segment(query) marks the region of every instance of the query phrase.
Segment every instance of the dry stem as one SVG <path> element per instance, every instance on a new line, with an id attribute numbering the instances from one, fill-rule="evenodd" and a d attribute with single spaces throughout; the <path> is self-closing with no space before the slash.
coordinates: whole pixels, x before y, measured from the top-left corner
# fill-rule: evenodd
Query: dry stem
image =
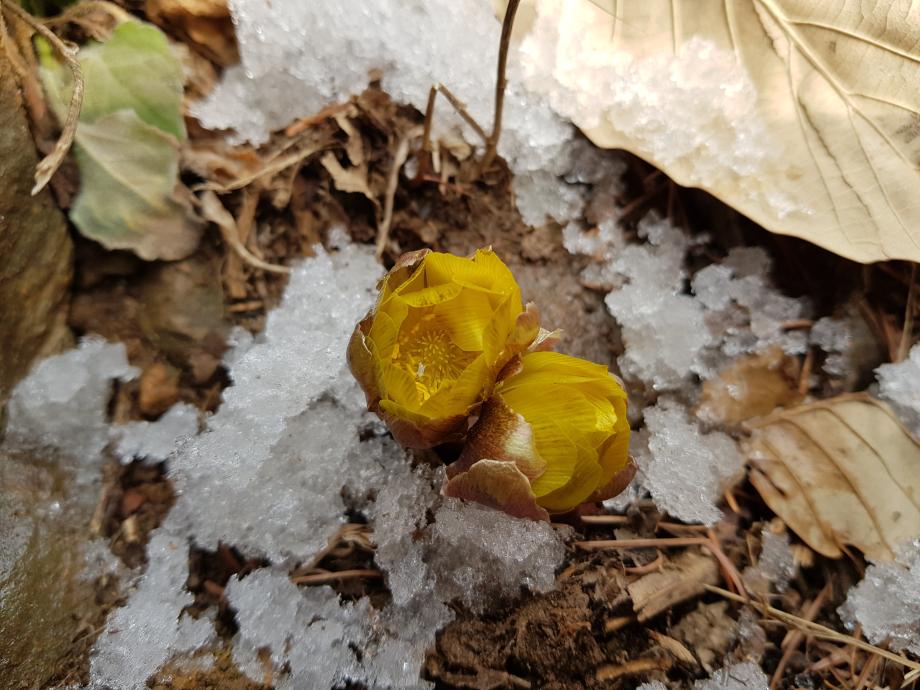
<path id="1" fill-rule="evenodd" d="M 816 638 L 835 642 L 854 647 L 870 653 L 878 655 L 920 674 L 920 664 L 889 651 L 860 640 L 855 637 L 841 633 L 822 625 L 788 613 L 773 607 L 767 604 L 744 598 L 719 587 L 704 584 L 705 589 L 735 602 L 748 604 L 759 610 L 765 615 L 776 619 L 793 626 Z"/>
<path id="2" fill-rule="evenodd" d="M 73 89 L 67 115 L 59 138 L 52 151 L 37 164 L 35 174 L 35 184 L 31 191 L 33 196 L 43 189 L 60 166 L 73 143 L 83 100 L 84 90 L 84 80 L 82 70 L 75 57 L 76 49 L 68 46 L 49 29 L 11 0 L 0 0 L 0 10 L 5 10 L 43 36 L 61 56 L 72 72 L 73 78 Z"/>
<path id="3" fill-rule="evenodd" d="M 507 84 L 506 70 L 507 66 L 507 59 L 514 19 L 521 0 L 510 0 L 507 7 L 503 21 L 500 42 L 496 84 L 494 114 L 492 131 L 487 140 L 485 151 L 481 166 L 482 171 L 487 170 L 493 161 L 497 153 L 497 147 L 501 131 L 504 98 Z"/>
<path id="4" fill-rule="evenodd" d="M 410 129 L 399 142 L 394 156 L 394 160 L 389 172 L 386 191 L 383 216 L 378 231 L 375 252 L 378 259 L 383 255 L 389 235 L 390 228 L 392 221 L 394 202 L 399 180 L 399 173 L 408 157 L 410 145 L 412 140 L 423 134 L 424 128 L 417 126 Z"/>

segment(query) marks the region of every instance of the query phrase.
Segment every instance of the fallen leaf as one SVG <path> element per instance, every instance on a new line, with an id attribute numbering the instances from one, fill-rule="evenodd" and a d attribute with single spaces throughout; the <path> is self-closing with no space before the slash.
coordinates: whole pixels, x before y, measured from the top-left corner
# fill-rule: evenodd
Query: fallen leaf
<path id="1" fill-rule="evenodd" d="M 226 0 L 145 0 L 144 10 L 149 20 L 161 26 L 172 28 L 178 33 L 186 38 L 210 58 L 223 67 L 227 67 L 239 61 L 239 54 L 228 5 Z"/>
<path id="2" fill-rule="evenodd" d="M 753 431 L 745 451 L 752 465 L 751 481 L 771 509 L 812 548 L 825 556 L 835 558 L 842 556 L 847 545 L 854 545 L 873 560 L 891 560 L 897 543 L 920 535 L 920 442 L 907 431 L 889 407 L 865 394 L 850 394 L 777 412 L 764 419 L 748 423 Z"/>
<path id="3" fill-rule="evenodd" d="M 75 153 L 81 175 L 80 191 L 70 211 L 70 217 L 83 234 L 98 241 L 109 249 L 129 249 L 145 260 L 184 258 L 193 252 L 199 243 L 200 227 L 191 216 L 190 208 L 177 197 L 178 155 L 175 141 L 161 131 L 142 122 L 134 112 L 126 110 L 98 119 L 94 124 L 81 123 L 78 128 Z"/>
<path id="4" fill-rule="evenodd" d="M 920 261 L 920 204 L 916 203 L 920 166 L 920 4 L 886 0 L 871 3 L 807 2 L 800 0 L 746 0 L 739 2 L 700 2 L 696 0 L 594 0 L 590 3 L 558 3 L 536 0 L 537 17 L 523 15 L 532 26 L 522 45 L 525 72 L 533 71 L 528 85 L 541 91 L 600 147 L 626 149 L 656 165 L 681 185 L 702 187 L 773 232 L 801 237 L 850 259 L 866 263 L 889 259 Z"/>
<path id="5" fill-rule="evenodd" d="M 629 585 L 627 588 L 639 621 L 645 621 L 681 602 L 704 592 L 706 583 L 712 585 L 718 582 L 719 574 L 716 562 L 713 558 L 699 551 L 689 550 L 682 553 L 664 566 L 662 570 L 645 575 Z"/>
<path id="6" fill-rule="evenodd" d="M 80 50 L 78 57 L 87 85 L 75 139 L 75 155 L 80 171 L 80 191 L 70 210 L 70 217 L 81 233 L 112 249 L 130 249 L 143 259 L 175 260 L 186 257 L 198 246 L 201 230 L 178 179 L 179 141 L 185 138 L 185 128 L 181 113 L 182 81 L 181 68 L 164 35 L 155 27 L 130 20 L 118 26 L 105 44 L 92 42 Z M 70 72 L 54 60 L 47 45 L 39 43 L 42 76 L 51 104 L 60 119 L 70 98 Z"/>
<path id="7" fill-rule="evenodd" d="M 320 158 L 320 162 L 330 175 L 336 188 L 341 191 L 351 193 L 358 193 L 363 195 L 372 202 L 375 206 L 379 207 L 379 202 L 368 184 L 368 171 L 366 165 L 357 166 L 345 169 L 333 153 L 327 152 Z"/>
<path id="8" fill-rule="evenodd" d="M 774 347 L 762 353 L 741 357 L 735 360 L 716 376 L 704 382 L 697 412 L 698 417 L 708 423 L 732 426 L 753 418 L 768 414 L 778 407 L 787 407 L 801 402 L 803 396 L 798 389 L 799 366 L 797 360 L 786 355 L 780 347 Z"/>

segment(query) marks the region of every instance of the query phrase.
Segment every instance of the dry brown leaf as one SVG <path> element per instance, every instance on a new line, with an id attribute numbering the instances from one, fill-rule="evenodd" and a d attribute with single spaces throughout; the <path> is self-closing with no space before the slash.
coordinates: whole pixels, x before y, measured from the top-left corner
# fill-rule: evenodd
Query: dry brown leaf
<path id="1" fill-rule="evenodd" d="M 907 431 L 888 406 L 864 394 L 851 394 L 784 410 L 749 425 L 754 430 L 745 450 L 752 465 L 751 481 L 768 505 L 813 549 L 826 556 L 836 558 L 842 555 L 847 545 L 853 545 L 875 560 L 891 560 L 898 543 L 920 534 L 920 442 Z"/>
<path id="2" fill-rule="evenodd" d="M 549 60 L 559 84 L 547 83 L 538 63 L 534 83 L 562 102 L 553 105 L 565 112 L 578 102 L 573 119 L 598 146 L 626 149 L 650 161 L 683 186 L 701 186 L 772 231 L 800 237 L 861 263 L 895 258 L 920 261 L 920 204 L 916 203 L 920 168 L 920 3 L 891 0 L 872 2 L 815 2 L 808 0 L 741 0 L 734 2 L 687 0 L 596 0 L 559 6 L 545 0 L 532 0 L 551 20 L 563 55 L 549 56 L 545 34 L 527 49 L 534 64 Z M 530 10 L 521 14 L 523 28 L 544 31 Z M 706 102 L 716 114 L 701 130 L 693 123 L 706 120 Z M 646 124 L 660 114 L 661 132 Z M 649 103 L 659 103 L 658 113 L 649 113 Z"/>
<path id="3" fill-rule="evenodd" d="M 355 166 L 360 166 L 365 162 L 365 158 L 363 140 L 360 134 L 351 121 L 358 116 L 359 112 L 357 108 L 353 103 L 349 103 L 344 109 L 335 111 L 332 116 L 339 127 L 346 134 L 345 150 L 352 165 Z"/>
<path id="4" fill-rule="evenodd" d="M 239 55 L 227 0 L 146 0 L 144 10 L 149 20 L 165 28 L 172 28 L 179 32 L 221 66 L 226 67 L 234 64 L 239 61 Z"/>
<path id="5" fill-rule="evenodd" d="M 750 419 L 768 414 L 778 407 L 786 407 L 800 403 L 804 396 L 798 390 L 799 365 L 797 360 L 788 356 L 777 346 L 762 353 L 738 358 L 715 377 L 704 382 L 697 414 L 700 418 L 709 423 L 733 426 Z"/>
<path id="6" fill-rule="evenodd" d="M 662 570 L 644 576 L 630 584 L 627 588 L 639 621 L 645 621 L 681 602 L 705 591 L 704 584 L 714 584 L 718 582 L 719 574 L 716 562 L 713 558 L 699 551 L 687 550 L 664 566 Z"/>
<path id="7" fill-rule="evenodd" d="M 336 189 L 345 192 L 362 194 L 372 202 L 375 206 L 379 206 L 379 202 L 368 184 L 368 172 L 366 164 L 345 169 L 332 152 L 327 152 L 321 157 L 320 162 L 332 178 Z"/>

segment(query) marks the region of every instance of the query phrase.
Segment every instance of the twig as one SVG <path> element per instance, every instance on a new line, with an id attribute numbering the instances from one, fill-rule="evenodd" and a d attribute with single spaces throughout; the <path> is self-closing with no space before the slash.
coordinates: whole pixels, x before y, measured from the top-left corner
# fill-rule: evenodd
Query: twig
<path id="1" fill-rule="evenodd" d="M 73 89 L 67 115 L 59 138 L 51 152 L 37 164 L 34 178 L 35 184 L 30 192 L 34 196 L 44 188 L 61 165 L 73 142 L 83 101 L 84 89 L 84 79 L 81 67 L 75 57 L 76 49 L 68 46 L 49 29 L 24 10 L 10 0 L 0 0 L 0 7 L 8 11 L 43 36 L 60 55 L 71 70 L 73 77 Z"/>
<path id="2" fill-rule="evenodd" d="M 279 155 L 270 161 L 261 169 L 225 184 L 214 182 L 207 182 L 193 186 L 193 191 L 214 191 L 220 193 L 224 193 L 240 189 L 265 176 L 280 172 L 292 165 L 302 162 L 316 154 L 336 147 L 330 141 L 317 144 L 315 143 L 300 150 L 283 156 Z"/>
<path id="3" fill-rule="evenodd" d="M 920 673 L 920 664 L 911 660 L 848 635 L 839 632 L 815 622 L 809 621 L 766 604 L 752 600 L 746 600 L 742 597 L 719 587 L 704 584 L 704 589 L 739 603 L 746 603 L 758 609 L 766 616 L 775 618 L 799 629 L 818 639 L 828 640 L 858 648 L 869 653 L 876 654 Z"/>
<path id="4" fill-rule="evenodd" d="M 624 525 L 629 524 L 630 520 L 629 516 L 617 515 L 587 515 L 579 517 L 583 523 L 591 525 Z M 707 529 L 705 525 L 697 524 L 686 524 L 667 522 L 663 521 L 656 524 L 658 528 L 667 530 L 704 531 Z"/>
<path id="5" fill-rule="evenodd" d="M 615 548 L 625 549 L 642 548 L 659 548 L 690 546 L 700 546 L 707 550 L 715 557 L 722 569 L 726 580 L 741 593 L 745 595 L 742 600 L 747 601 L 747 593 L 739 573 L 717 542 L 710 531 L 710 535 L 706 538 L 700 537 L 686 537 L 664 538 L 585 541 L 574 542 L 576 547 L 587 551 Z"/>
<path id="6" fill-rule="evenodd" d="M 897 356 L 894 362 L 901 362 L 907 357 L 911 344 L 913 328 L 913 319 L 914 305 L 916 293 L 916 282 L 917 264 L 912 264 L 910 277 L 910 281 L 905 309 L 904 324 L 897 352 Z"/>
<path id="7" fill-rule="evenodd" d="M 663 670 L 668 669 L 671 665 L 671 660 L 667 658 L 647 658 L 641 659 L 630 660 L 620 665 L 606 665 L 597 669 L 595 676 L 596 680 L 601 681 L 610 681 L 624 676 L 633 675 L 644 673 L 654 670 Z"/>
<path id="8" fill-rule="evenodd" d="M 428 173 L 431 160 L 432 151 L 431 142 L 431 129 L 433 120 L 436 97 L 438 92 L 437 87 L 432 86 L 429 91 L 425 114 L 421 148 L 422 154 L 419 161 L 417 174 L 414 178 L 418 181 L 422 180 Z"/>
<path id="9" fill-rule="evenodd" d="M 338 571 L 326 572 L 294 576 L 290 578 L 291 582 L 295 584 L 323 584 L 339 580 L 361 578 L 382 578 L 383 574 L 381 571 L 372 569 L 354 569 Z"/>
<path id="10" fill-rule="evenodd" d="M 701 545 L 709 540 L 697 537 L 676 537 L 674 538 L 649 538 L 579 541 L 574 543 L 577 548 L 588 551 L 611 549 L 662 548 Z"/>
<path id="11" fill-rule="evenodd" d="M 446 97 L 448 101 L 474 131 L 487 143 L 489 138 L 483 129 L 468 111 L 464 103 L 457 97 L 443 84 L 438 84 L 435 88 Z"/>
<path id="12" fill-rule="evenodd" d="M 225 242 L 247 263 L 258 269 L 274 273 L 289 274 L 292 270 L 287 267 L 266 262 L 253 255 L 240 241 L 238 228 L 235 219 L 223 205 L 213 191 L 206 191 L 199 200 L 202 212 L 205 218 L 217 225 Z"/>
<path id="13" fill-rule="evenodd" d="M 624 569 L 627 574 L 646 574 L 661 569 L 664 563 L 664 555 L 659 551 L 657 551 L 657 555 L 654 560 L 642 566 L 630 567 L 625 567 Z"/>
<path id="14" fill-rule="evenodd" d="M 499 49 L 493 122 L 492 131 L 486 142 L 486 149 L 481 166 L 482 171 L 488 170 L 497 153 L 497 147 L 501 131 L 504 97 L 507 84 L 506 70 L 508 53 L 514 20 L 516 13 L 520 4 L 520 0 L 510 0 L 507 7 L 503 21 Z"/>
<path id="15" fill-rule="evenodd" d="M 782 644 L 783 654 L 771 679 L 769 686 L 770 690 L 775 690 L 781 678 L 786 666 L 806 636 L 799 630 L 789 632 Z M 805 612 L 805 620 L 813 621 L 823 606 L 827 596 L 830 591 L 830 583 L 828 583 L 808 606 Z"/>
<path id="16" fill-rule="evenodd" d="M 806 395 L 810 387 L 810 379 L 814 364 L 815 352 L 814 347 L 809 346 L 803 362 L 798 384 L 798 391 L 800 395 Z"/>
<path id="17" fill-rule="evenodd" d="M 399 142 L 388 177 L 384 203 L 384 210 L 382 219 L 378 229 L 375 252 L 378 259 L 382 257 L 389 237 L 390 228 L 392 221 L 394 202 L 399 180 L 399 173 L 402 167 L 407 160 L 411 141 L 424 133 L 422 127 L 417 126 L 410 129 Z"/>

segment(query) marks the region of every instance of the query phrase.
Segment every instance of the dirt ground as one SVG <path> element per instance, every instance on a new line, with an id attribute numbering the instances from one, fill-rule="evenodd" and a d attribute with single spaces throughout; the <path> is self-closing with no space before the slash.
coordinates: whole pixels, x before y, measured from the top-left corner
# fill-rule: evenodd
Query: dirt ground
<path id="1" fill-rule="evenodd" d="M 635 538 L 694 535 L 713 539 L 738 572 L 753 562 L 761 529 L 773 516 L 749 484 L 734 487 L 723 506 L 729 516 L 709 535 L 670 524 L 651 505 L 635 505 L 619 523 L 603 524 L 566 516 L 577 533 L 555 592 L 523 596 L 518 602 L 479 616 L 460 610 L 429 653 L 423 674 L 440 688 L 574 690 L 578 688 L 632 688 L 644 681 L 659 680 L 687 687 L 730 661 L 758 657 L 778 688 L 839 687 L 836 669 L 843 664 L 875 681 L 896 684 L 898 671 L 859 651 L 814 639 L 788 644 L 790 629 L 703 587 L 725 584 L 722 573 L 699 544 L 662 551 L 651 548 L 619 553 L 587 551 L 577 541 L 608 539 L 625 531 Z M 139 380 L 118 386 L 111 407 L 114 420 L 153 419 L 180 399 L 212 412 L 228 380 L 219 362 L 227 333 L 234 324 L 257 332 L 283 289 L 285 276 L 257 269 L 234 253 L 211 225 L 195 255 L 182 261 L 145 263 L 125 252 L 109 252 L 76 235 L 75 281 L 70 302 L 69 324 L 76 336 L 95 333 L 126 344 L 130 362 L 143 370 Z M 426 247 L 463 254 L 489 244 L 507 261 L 529 297 L 543 305 L 544 321 L 568 332 L 564 351 L 614 366 L 621 347 L 618 329 L 603 305 L 603 293 L 586 288 L 578 278 L 585 261 L 562 248 L 560 227 L 528 228 L 515 210 L 508 170 L 503 165 L 474 180 L 472 159 L 455 161 L 455 175 L 444 184 L 425 178 L 399 182 L 385 261 L 392 264 L 397 252 Z M 760 244 L 769 250 L 779 268 L 775 279 L 793 295 L 807 295 L 827 314 L 858 287 L 869 310 L 882 314 L 903 313 L 903 267 L 862 268 L 799 241 L 770 235 L 703 192 L 679 188 L 643 162 L 630 157 L 623 199 L 627 229 L 653 208 L 696 234 L 707 232 L 711 238 L 694 256 L 698 268 L 739 244 Z M 303 256 L 334 227 L 345 225 L 356 242 L 374 243 L 377 233 L 377 208 L 365 195 L 342 192 L 315 156 L 306 155 L 300 163 L 221 197 L 239 225 L 244 245 L 264 262 L 285 266 Z M 217 183 L 258 170 L 281 147 L 327 147 L 340 153 L 357 136 L 367 159 L 367 186 L 381 199 L 400 134 L 422 122 L 422 113 L 393 103 L 374 86 L 354 101 L 297 123 L 260 150 L 231 147 L 190 120 L 183 179 L 186 184 Z M 165 517 L 175 497 L 161 467 L 113 464 L 102 501 L 103 531 L 114 553 L 130 567 L 144 565 L 146 537 Z M 801 547 L 801 570 L 786 593 L 769 601 L 773 606 L 842 630 L 835 611 L 866 565 L 859 557 L 833 561 Z M 231 575 L 261 565 L 227 544 L 216 552 L 193 552 L 188 587 L 195 594 L 194 614 L 217 605 L 220 634 L 228 646 L 236 627 L 222 591 Z M 109 610 L 120 601 L 112 581 L 97 582 L 97 610 L 45 686 L 88 681 L 88 654 Z M 245 679 L 231 662 L 228 647 L 210 670 L 167 667 L 147 686 L 185 690 L 270 688 Z M 383 583 L 350 580 L 335 585 L 344 596 L 387 597 Z M 192 88 L 206 89 L 218 75 L 221 61 L 195 50 L 200 80 Z M 330 570 L 373 566 L 372 553 L 327 559 Z M 651 587 L 649 608 L 637 615 L 634 605 L 636 587 Z M 334 118 L 344 112 L 355 131 L 346 133 Z M 174 40 L 187 41 L 187 36 L 173 25 L 164 26 Z M 836 385 L 824 380 L 817 389 L 829 395 Z M 670 574 L 670 580 L 649 584 L 649 576 Z M 862 372 L 851 385 L 855 390 L 870 372 Z"/>

